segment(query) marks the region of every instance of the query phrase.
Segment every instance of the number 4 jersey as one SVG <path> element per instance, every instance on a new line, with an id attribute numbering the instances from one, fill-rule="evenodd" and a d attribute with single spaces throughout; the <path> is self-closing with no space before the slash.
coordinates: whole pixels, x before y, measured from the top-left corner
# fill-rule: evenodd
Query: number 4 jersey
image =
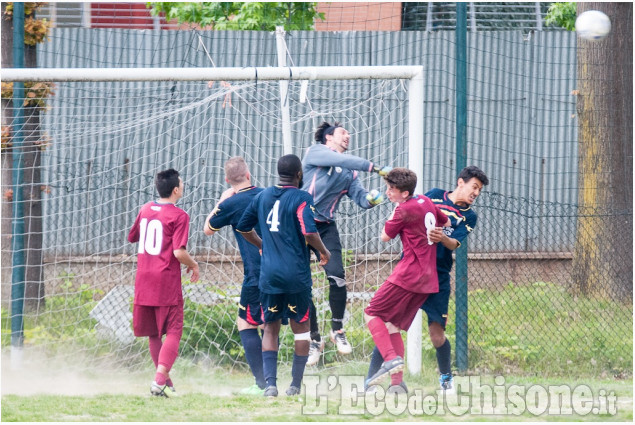
<path id="1" fill-rule="evenodd" d="M 267 188 L 256 196 L 241 218 L 235 230 L 244 233 L 248 232 L 258 225 L 261 231 L 262 239 L 262 254 L 259 287 L 262 292 L 271 294 L 284 293 L 297 293 L 312 287 L 310 264 L 310 252 L 307 244 L 304 235 L 317 232 L 314 220 L 313 199 L 310 194 L 293 186 L 276 186 Z"/>
<path id="2" fill-rule="evenodd" d="M 182 302 L 181 275 L 181 266 L 173 251 L 187 246 L 189 225 L 189 217 L 186 212 L 170 203 L 149 202 L 142 207 L 128 235 L 128 241 L 132 243 L 138 242 L 137 270 L 135 282 L 135 288 L 134 303 L 138 305 L 153 306 L 165 306 L 176 305 Z"/>

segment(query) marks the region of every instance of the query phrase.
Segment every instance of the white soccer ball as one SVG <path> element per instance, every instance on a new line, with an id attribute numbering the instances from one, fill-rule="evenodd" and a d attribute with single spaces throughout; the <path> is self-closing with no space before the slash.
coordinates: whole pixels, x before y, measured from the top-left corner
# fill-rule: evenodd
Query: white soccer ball
<path id="1" fill-rule="evenodd" d="M 575 24 L 576 33 L 583 39 L 594 41 L 603 39 L 608 35 L 611 29 L 611 21 L 605 13 L 595 10 L 590 10 L 584 12 L 577 17 Z"/>

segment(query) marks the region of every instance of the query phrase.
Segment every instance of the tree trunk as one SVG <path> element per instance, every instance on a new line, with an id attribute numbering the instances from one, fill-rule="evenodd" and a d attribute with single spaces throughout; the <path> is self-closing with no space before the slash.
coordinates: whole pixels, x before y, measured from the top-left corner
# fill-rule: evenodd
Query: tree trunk
<path id="1" fill-rule="evenodd" d="M 40 107 L 26 107 L 24 113 L 25 117 L 24 132 L 24 149 L 23 154 L 24 174 L 23 178 L 24 188 L 25 242 L 26 251 L 25 262 L 25 311 L 36 312 L 45 305 L 45 291 L 43 277 L 43 248 L 42 204 L 41 195 L 42 191 L 41 174 L 41 146 L 42 134 L 40 124 Z M 36 67 L 37 63 L 35 46 L 25 46 L 25 67 Z"/>
<path id="2" fill-rule="evenodd" d="M 22 193 L 25 228 L 25 311 L 37 311 L 44 305 L 45 295 L 43 276 L 42 235 L 41 170 L 41 148 L 40 107 L 24 107 L 23 144 L 23 180 Z M 13 189 L 12 163 L 13 157 L 10 148 L 2 152 L 2 247 L 2 301 L 7 304 L 10 298 L 12 257 L 11 246 L 11 231 L 12 212 L 11 203 L 4 195 L 6 191 Z M 13 27 L 10 20 L 4 20 L 2 30 L 2 67 L 12 67 Z M 13 118 L 13 106 L 12 99 L 2 99 L 2 125 L 11 125 Z M 25 67 L 37 67 L 36 46 L 25 46 Z M 2 3 L 3 17 L 6 3 Z"/>
<path id="3" fill-rule="evenodd" d="M 632 187 L 633 111 L 632 107 L 633 93 L 633 51 L 632 47 L 633 3 L 585 3 L 577 2 L 577 16 L 587 10 L 601 10 L 611 19 L 612 30 L 605 39 L 598 41 L 589 41 L 578 38 L 577 67 L 578 84 L 577 109 L 579 123 L 578 196 L 579 207 L 573 269 L 574 282 L 583 294 L 606 297 L 631 302 L 633 294 L 633 194 Z"/>
<path id="4" fill-rule="evenodd" d="M 12 208 L 11 203 L 5 195 L 8 191 L 12 189 L 12 157 L 10 149 L 2 149 L 0 153 L 1 169 L 1 188 L 0 199 L 1 215 L 0 228 L 1 272 L 1 298 L 3 307 L 7 309 L 10 303 L 11 291 L 12 256 L 11 253 L 11 228 Z M 4 20 L 4 13 L 7 3 L 3 2 L 1 5 L 0 19 L 2 19 L 1 32 L 1 42 L 3 47 L 1 50 L 1 64 L 2 68 L 11 68 L 13 64 L 12 50 L 13 28 L 11 21 Z M 11 99 L 2 98 L 1 103 L 1 122 L 2 126 L 10 126 L 12 122 L 12 103 Z"/>

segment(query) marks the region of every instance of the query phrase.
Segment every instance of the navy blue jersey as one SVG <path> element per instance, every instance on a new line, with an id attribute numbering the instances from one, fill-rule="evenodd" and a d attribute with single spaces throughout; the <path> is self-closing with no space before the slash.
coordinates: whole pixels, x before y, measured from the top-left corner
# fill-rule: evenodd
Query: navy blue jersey
<path id="1" fill-rule="evenodd" d="M 260 279 L 259 287 L 262 292 L 270 294 L 287 293 L 296 293 L 304 291 L 312 286 L 310 266 L 310 252 L 304 236 L 309 233 L 318 233 L 314 220 L 314 208 L 312 195 L 293 186 L 282 186 L 276 185 L 266 189 L 256 196 L 243 215 L 237 227 L 238 232 L 248 232 L 255 228 L 260 230 L 262 241 L 262 253 Z"/>
<path id="2" fill-rule="evenodd" d="M 457 240 L 462 243 L 465 239 L 475 228 L 477 221 L 477 215 L 471 208 L 471 206 L 464 208 L 453 203 L 448 196 L 450 192 L 435 188 L 424 194 L 433 201 L 439 208 L 451 221 L 451 227 L 444 228 L 445 235 Z M 437 273 L 450 273 L 453 265 L 452 250 L 448 249 L 440 243 L 437 246 Z"/>
<path id="3" fill-rule="evenodd" d="M 243 213 L 257 194 L 263 191 L 264 189 L 252 186 L 240 190 L 234 195 L 220 203 L 207 224 L 210 229 L 214 231 L 219 231 L 223 226 L 231 225 L 236 238 L 241 256 L 243 260 L 244 274 L 243 286 L 258 286 L 261 261 L 259 250 L 252 244 L 246 241 L 242 235 L 236 231 L 236 227 Z"/>

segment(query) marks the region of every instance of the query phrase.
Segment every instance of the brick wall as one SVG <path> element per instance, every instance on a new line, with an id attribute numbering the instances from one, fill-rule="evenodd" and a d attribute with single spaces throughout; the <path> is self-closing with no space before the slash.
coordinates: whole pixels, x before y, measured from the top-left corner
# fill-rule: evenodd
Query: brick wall
<path id="1" fill-rule="evenodd" d="M 320 31 L 397 31 L 401 30 L 401 18 L 402 2 L 343 2 L 339 3 L 333 2 L 328 3 L 324 2 L 319 2 L 317 8 L 319 12 L 325 13 L 325 20 L 321 21 L 317 20 L 315 24 L 315 30 Z"/>

